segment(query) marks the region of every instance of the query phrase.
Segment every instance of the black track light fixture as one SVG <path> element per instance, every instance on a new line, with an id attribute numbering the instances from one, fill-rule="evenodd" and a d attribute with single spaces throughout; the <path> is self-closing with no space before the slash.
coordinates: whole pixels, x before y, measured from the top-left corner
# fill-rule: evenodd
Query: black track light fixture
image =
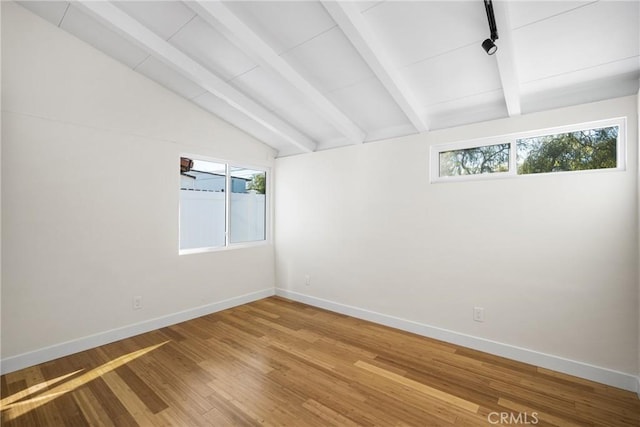
<path id="1" fill-rule="evenodd" d="M 482 46 L 488 55 L 492 55 L 497 51 L 497 47 L 493 41 L 492 39 L 488 38 L 482 42 Z"/>
<path id="2" fill-rule="evenodd" d="M 495 19 L 492 3 L 492 0 L 484 0 L 484 3 L 488 21 L 490 30 L 490 37 L 482 42 L 482 46 L 488 55 L 493 55 L 497 51 L 497 47 L 494 42 L 499 38 L 498 35 Z"/>

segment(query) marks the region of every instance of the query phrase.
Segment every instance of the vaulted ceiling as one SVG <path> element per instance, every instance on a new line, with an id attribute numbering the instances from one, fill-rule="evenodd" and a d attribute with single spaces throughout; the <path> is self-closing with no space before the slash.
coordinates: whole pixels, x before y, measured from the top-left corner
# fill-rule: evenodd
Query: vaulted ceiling
<path id="1" fill-rule="evenodd" d="M 275 148 L 281 156 L 350 145 L 637 93 L 640 75 L 640 1 L 497 1 L 493 3 L 499 36 L 497 53 L 489 57 L 480 45 L 490 34 L 483 1 L 364 1 L 360 2 L 274 1 L 209 1 L 19 2 L 23 6 L 130 67 Z"/>

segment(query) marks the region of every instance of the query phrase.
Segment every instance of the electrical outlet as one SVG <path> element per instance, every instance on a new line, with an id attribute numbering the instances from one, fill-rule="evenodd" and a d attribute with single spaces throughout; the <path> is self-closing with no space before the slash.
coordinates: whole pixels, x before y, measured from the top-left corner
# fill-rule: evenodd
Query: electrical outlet
<path id="1" fill-rule="evenodd" d="M 311 280 L 310 275 L 306 274 L 308 275 L 305 275 L 305 284 L 306 286 L 310 286 L 311 284 Z"/>
<path id="2" fill-rule="evenodd" d="M 484 322 L 485 319 L 484 314 L 484 308 L 480 307 L 474 307 L 473 312 L 473 320 L 477 322 Z"/>
<path id="3" fill-rule="evenodd" d="M 142 309 L 143 305 L 142 304 L 142 296 L 137 296 L 133 297 L 133 309 L 136 310 Z"/>

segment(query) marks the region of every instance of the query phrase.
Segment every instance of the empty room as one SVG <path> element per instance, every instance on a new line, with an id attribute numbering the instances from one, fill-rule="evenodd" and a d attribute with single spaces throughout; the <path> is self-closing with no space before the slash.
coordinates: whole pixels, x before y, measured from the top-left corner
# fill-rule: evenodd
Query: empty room
<path id="1" fill-rule="evenodd" d="M 576 426 L 640 426 L 640 223 L 639 212 L 640 0 L 563 1 L 486 0 L 408 1 L 6 1 L 1 1 L 1 201 L 0 424 L 4 426 L 478 426 L 505 425 Z"/>

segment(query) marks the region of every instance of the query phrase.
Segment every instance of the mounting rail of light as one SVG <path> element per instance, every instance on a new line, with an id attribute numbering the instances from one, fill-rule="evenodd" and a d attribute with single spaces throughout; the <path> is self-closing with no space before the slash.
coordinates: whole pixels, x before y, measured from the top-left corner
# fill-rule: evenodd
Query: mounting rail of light
<path id="1" fill-rule="evenodd" d="M 493 55 L 497 51 L 497 47 L 494 42 L 499 38 L 495 20 L 495 17 L 493 9 L 492 0 L 484 0 L 484 3 L 488 21 L 490 30 L 490 38 L 488 38 L 482 42 L 482 47 L 489 55 Z"/>

